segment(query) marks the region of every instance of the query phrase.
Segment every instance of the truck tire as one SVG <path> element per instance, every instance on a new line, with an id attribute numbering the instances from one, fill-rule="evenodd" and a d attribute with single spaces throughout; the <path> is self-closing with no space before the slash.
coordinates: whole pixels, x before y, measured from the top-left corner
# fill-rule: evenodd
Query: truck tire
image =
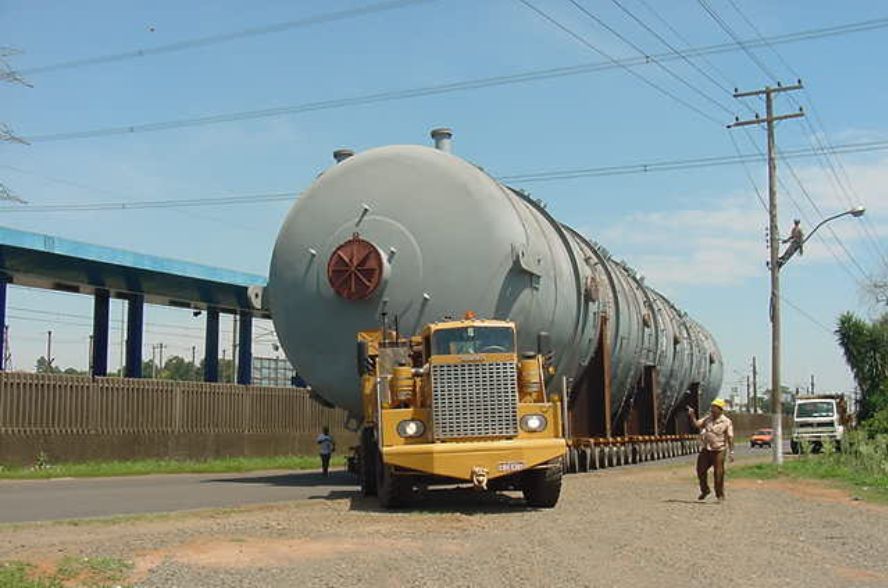
<path id="1" fill-rule="evenodd" d="M 560 494 L 562 483 L 562 464 L 554 463 L 544 469 L 536 469 L 525 472 L 523 477 L 522 492 L 529 506 L 541 508 L 552 508 L 557 504 Z"/>
<path id="2" fill-rule="evenodd" d="M 797 456 L 800 452 L 800 448 L 799 443 L 793 440 L 792 440 L 790 444 L 791 448 L 791 452 Z"/>
<path id="3" fill-rule="evenodd" d="M 391 509 L 403 506 L 407 501 L 408 493 L 410 489 L 409 485 L 405 484 L 403 477 L 395 475 L 393 471 L 393 467 L 383 464 L 380 459 L 377 463 L 377 481 L 376 485 L 377 497 L 381 506 L 386 509 Z"/>
<path id="4" fill-rule="evenodd" d="M 360 458 L 360 480 L 361 492 L 363 496 L 375 496 L 377 492 L 377 479 L 376 468 L 378 457 L 378 450 L 374 436 L 374 432 L 372 428 L 364 428 L 361 433 Z"/>

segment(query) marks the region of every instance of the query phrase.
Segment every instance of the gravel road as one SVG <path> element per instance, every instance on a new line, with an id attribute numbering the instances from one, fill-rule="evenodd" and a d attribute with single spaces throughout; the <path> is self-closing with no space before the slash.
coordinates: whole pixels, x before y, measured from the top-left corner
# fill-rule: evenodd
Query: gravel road
<path id="1" fill-rule="evenodd" d="M 410 511 L 383 512 L 348 488 L 333 488 L 314 499 L 224 510 L 148 516 L 114 522 L 50 523 L 0 526 L 0 561 L 25 560 L 49 570 L 64 556 L 117 557 L 135 564 L 129 581 L 139 586 L 480 586 L 485 585 L 664 586 L 714 584 L 745 586 L 888 586 L 888 507 L 853 500 L 847 492 L 811 482 L 729 480 L 727 504 L 698 503 L 688 462 L 621 468 L 567 477 L 560 505 L 551 511 L 527 509 L 515 495 L 484 499 L 472 493 L 432 493 Z"/>

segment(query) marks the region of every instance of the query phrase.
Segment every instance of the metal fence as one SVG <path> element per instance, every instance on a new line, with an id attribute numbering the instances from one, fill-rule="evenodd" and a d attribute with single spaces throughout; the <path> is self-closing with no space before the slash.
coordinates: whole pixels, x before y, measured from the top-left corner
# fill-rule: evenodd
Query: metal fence
<path id="1" fill-rule="evenodd" d="M 345 412 L 338 409 L 328 409 L 311 400 L 306 390 L 292 387 L 281 388 L 195 382 L 13 373 L 0 373 L 0 434 L 111 434 L 246 433 L 312 433 L 327 425 L 335 433 L 344 433 Z"/>

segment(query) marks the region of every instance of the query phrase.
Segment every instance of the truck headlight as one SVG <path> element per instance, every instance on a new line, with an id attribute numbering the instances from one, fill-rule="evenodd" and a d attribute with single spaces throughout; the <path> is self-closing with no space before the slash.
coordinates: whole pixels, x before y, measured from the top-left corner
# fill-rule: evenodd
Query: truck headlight
<path id="1" fill-rule="evenodd" d="M 544 430 L 547 426 L 547 420 L 545 416 L 541 414 L 529 414 L 522 417 L 520 421 L 521 429 L 527 432 L 538 432 Z"/>
<path id="2" fill-rule="evenodd" d="M 426 429 L 425 424 L 420 420 L 410 419 L 399 422 L 397 426 L 397 431 L 400 436 L 404 438 L 413 438 L 420 437 L 424 434 Z"/>

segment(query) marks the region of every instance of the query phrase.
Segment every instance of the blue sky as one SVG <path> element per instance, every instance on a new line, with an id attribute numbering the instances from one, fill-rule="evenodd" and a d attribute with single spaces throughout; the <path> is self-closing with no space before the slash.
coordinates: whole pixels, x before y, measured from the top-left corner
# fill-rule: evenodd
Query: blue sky
<path id="1" fill-rule="evenodd" d="M 43 66 L 245 30 L 373 4 L 349 0 L 225 2 L 73 3 L 0 0 L 0 44 L 23 52 L 6 60 L 34 86 L 0 85 L 1 119 L 20 136 L 33 137 L 280 107 L 603 61 L 603 57 L 515 0 L 439 0 L 409 3 L 400 8 L 161 54 L 41 72 Z M 736 45 L 733 50 L 693 61 L 723 86 L 718 87 L 680 59 L 641 65 L 632 70 L 702 112 L 704 117 L 618 67 L 584 74 L 369 104 L 159 131 L 66 140 L 34 140 L 31 145 L 0 144 L 0 181 L 31 205 L 171 199 L 284 192 L 299 194 L 329 162 L 336 147 L 363 149 L 391 143 L 428 143 L 428 129 L 445 124 L 455 129 L 455 151 L 498 176 L 736 154 L 729 132 L 745 154 L 765 145 L 763 130 L 727 131 L 723 124 L 751 114 L 728 90 L 758 88 L 773 80 Z M 767 219 L 742 165 L 516 184 L 546 201 L 550 211 L 627 261 L 714 333 L 726 357 L 726 391 L 745 375 L 752 355 L 758 356 L 761 389 L 767 387 L 769 344 L 765 234 Z M 819 157 L 790 161 L 808 197 L 781 161 L 780 219 L 783 232 L 799 214 L 807 225 L 859 202 L 867 207 L 866 223 L 849 217 L 832 223 L 836 238 L 824 230 L 782 274 L 784 297 L 804 313 L 784 305 L 784 383 L 803 387 L 814 373 L 820 390 L 850 391 L 854 384 L 830 332 L 839 313 L 849 309 L 867 316 L 876 310 L 860 289 L 867 276 L 884 276 L 888 219 L 888 152 L 876 151 L 840 156 L 851 187 L 839 190 Z M 265 275 L 272 246 L 289 203 L 259 202 L 249 205 L 121 211 L 37 213 L 0 212 L 0 224 Z M 788 84 L 801 75 L 806 91 L 776 99 L 779 113 L 806 107 L 809 119 L 781 122 L 776 132 L 781 149 L 810 148 L 812 139 L 841 144 L 888 139 L 888 121 L 879 97 L 888 94 L 884 65 L 888 27 L 870 31 L 777 45 L 751 50 L 766 69 Z M 29 370 L 44 349 L 47 330 L 54 330 L 56 364 L 86 366 L 90 299 L 14 288 L 10 292 L 10 328 L 15 367 Z M 888 16 L 888 8 L 875 2 L 757 1 L 731 0 L 706 2 L 743 40 L 757 37 L 744 16 L 766 37 Z M 679 49 L 729 43 L 731 39 L 696 1 L 646 2 L 684 38 L 680 40 L 639 0 L 619 2 Z M 160 341 L 174 354 L 201 353 L 201 322 L 183 311 L 150 308 L 145 354 Z M 564 0 L 535 0 L 531 3 L 605 53 L 621 60 L 640 54 Z M 650 55 L 670 52 L 609 0 L 578 0 L 579 4 Z M 764 163 L 751 163 L 748 172 L 766 195 Z M 257 354 L 273 354 L 266 333 L 258 341 Z M 717 107 L 675 78 L 700 90 L 723 106 Z M 745 99 L 753 111 L 764 112 L 758 99 Z"/>

